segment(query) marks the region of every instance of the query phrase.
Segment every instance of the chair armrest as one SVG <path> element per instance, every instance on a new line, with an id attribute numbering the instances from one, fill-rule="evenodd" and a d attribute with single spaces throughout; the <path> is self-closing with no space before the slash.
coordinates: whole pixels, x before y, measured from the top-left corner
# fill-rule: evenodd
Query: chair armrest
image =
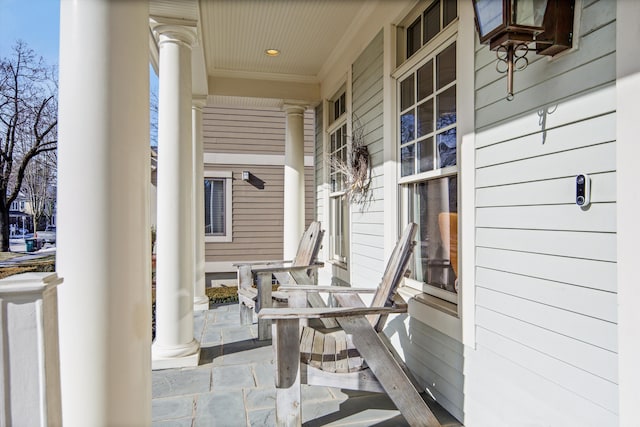
<path id="1" fill-rule="evenodd" d="M 399 313 L 405 313 L 407 310 L 407 306 L 392 306 L 390 307 L 338 307 L 316 308 L 266 308 L 261 310 L 258 314 L 258 318 L 275 320 L 284 319 L 304 319 L 360 316 L 369 315 Z"/>
<path id="2" fill-rule="evenodd" d="M 273 261 L 262 261 L 246 262 L 234 263 L 231 265 L 235 267 L 248 266 L 272 265 L 275 264 L 289 264 L 293 262 L 293 260 L 277 260 Z"/>
<path id="3" fill-rule="evenodd" d="M 378 290 L 375 288 L 355 288 L 340 286 L 327 286 L 305 285 L 282 285 L 277 289 L 280 291 L 302 291 L 313 292 L 336 293 L 374 293 Z"/>
<path id="4" fill-rule="evenodd" d="M 324 263 L 319 262 L 312 264 L 308 265 L 296 266 L 268 266 L 264 267 L 252 268 L 252 272 L 257 273 L 273 273 L 282 272 L 301 271 L 305 271 L 311 269 L 316 269 L 324 267 Z"/>

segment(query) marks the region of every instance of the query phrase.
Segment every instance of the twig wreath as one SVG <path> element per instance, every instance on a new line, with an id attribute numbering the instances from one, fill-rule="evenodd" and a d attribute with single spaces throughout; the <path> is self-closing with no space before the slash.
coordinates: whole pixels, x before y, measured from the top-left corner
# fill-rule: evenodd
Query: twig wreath
<path id="1" fill-rule="evenodd" d="M 344 197 L 350 202 L 358 204 L 366 202 L 368 200 L 371 181 L 371 174 L 370 155 L 364 140 L 364 129 L 361 125 L 358 119 L 355 119 L 351 137 L 347 135 L 347 157 L 346 161 L 336 157 L 329 156 L 328 161 L 332 169 L 340 174 L 343 178 Z"/>

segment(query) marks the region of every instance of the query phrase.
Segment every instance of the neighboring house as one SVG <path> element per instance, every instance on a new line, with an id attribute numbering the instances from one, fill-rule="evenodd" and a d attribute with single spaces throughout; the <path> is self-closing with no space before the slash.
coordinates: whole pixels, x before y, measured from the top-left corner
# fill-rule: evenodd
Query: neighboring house
<path id="1" fill-rule="evenodd" d="M 236 268 L 231 264 L 242 261 L 283 260 L 283 211 L 285 194 L 284 189 L 285 116 L 281 107 L 250 107 L 222 105 L 207 105 L 203 110 L 204 173 L 205 183 L 205 269 L 206 273 L 235 272 Z M 313 128 L 314 118 L 313 111 L 309 110 L 305 115 L 304 123 L 305 187 L 305 224 L 311 222 L 314 217 L 313 158 Z"/>
<path id="2" fill-rule="evenodd" d="M 640 381 L 640 292 L 637 268 L 638 259 L 640 195 L 638 188 L 640 67 L 638 51 L 640 3 L 628 0 L 576 0 L 573 48 L 551 59 L 529 53 L 529 67 L 515 74 L 515 99 L 506 101 L 506 78 L 496 72 L 494 52 L 478 42 L 472 2 L 466 0 L 262 2 L 155 1 L 141 2 L 62 2 L 60 85 L 60 234 L 56 265 L 65 281 L 60 288 L 60 337 L 63 413 L 70 424 L 150 424 L 150 358 L 188 367 L 201 351 L 193 333 L 193 264 L 193 237 L 190 229 L 193 179 L 191 118 L 203 120 L 207 180 L 211 239 L 227 239 L 228 205 L 232 207 L 231 242 L 206 242 L 208 263 L 230 263 L 240 257 L 215 252 L 238 243 L 248 258 L 279 257 L 279 236 L 299 227 L 301 209 L 286 209 L 290 194 L 284 189 L 282 212 L 266 213 L 258 200 L 280 181 L 281 165 L 267 167 L 252 159 L 270 153 L 244 139 L 233 139 L 247 129 L 210 129 L 208 125 L 243 100 L 246 112 L 291 102 L 313 109 L 315 136 L 313 171 L 315 206 L 305 210 L 305 219 L 312 213 L 327 231 L 320 256 L 327 264 L 319 277 L 357 287 L 375 287 L 400 231 L 409 220 L 420 225 L 414 258 L 400 294 L 409 300 L 409 314 L 391 318 L 385 331 L 421 385 L 448 411 L 467 426 L 636 426 Z M 150 355 L 144 306 L 148 303 L 148 234 L 138 230 L 148 227 L 148 145 L 139 144 L 147 133 L 148 46 L 160 66 L 158 196 L 168 242 L 157 255 L 166 287 L 158 293 L 158 332 Z M 366 204 L 346 204 L 338 173 L 325 159 L 348 158 L 349 138 L 360 128 L 370 156 L 371 180 Z M 591 177 L 591 205 L 584 209 L 576 206 L 576 175 L 587 174 Z M 286 149 L 284 158 L 299 166 L 310 151 Z M 245 170 L 264 183 L 264 191 L 241 178 Z M 204 97 L 212 104 L 199 114 L 188 109 Z M 247 226 L 257 220 L 278 231 L 271 242 L 263 225 Z M 91 251 L 86 251 L 85 236 L 99 231 Z M 211 213 L 228 197 L 224 219 Z M 87 301 L 105 301 L 102 310 L 87 310 Z M 265 49 L 282 48 L 279 58 L 265 56 Z M 86 108 L 87 89 L 101 87 L 92 94 L 92 108 Z M 86 201 L 84 210 L 72 209 L 77 198 Z M 292 186 L 310 192 L 310 181 Z M 101 123 L 103 127 L 81 126 L 77 123 Z"/>
<path id="3" fill-rule="evenodd" d="M 9 212 L 10 236 L 21 236 L 28 232 L 32 232 L 33 228 L 33 223 L 30 214 L 28 198 L 23 194 L 19 193 L 16 199 L 11 204 Z"/>
<path id="4" fill-rule="evenodd" d="M 11 204 L 9 213 L 10 235 L 21 235 L 28 232 L 33 232 L 33 228 L 32 205 L 27 196 L 20 192 L 15 200 Z M 53 203 L 45 208 L 40 217 L 38 223 L 38 230 L 44 230 L 52 226 L 56 226 L 57 208 L 57 202 L 53 196 Z M 48 191 L 55 195 L 57 190 L 56 186 L 51 186 Z"/>

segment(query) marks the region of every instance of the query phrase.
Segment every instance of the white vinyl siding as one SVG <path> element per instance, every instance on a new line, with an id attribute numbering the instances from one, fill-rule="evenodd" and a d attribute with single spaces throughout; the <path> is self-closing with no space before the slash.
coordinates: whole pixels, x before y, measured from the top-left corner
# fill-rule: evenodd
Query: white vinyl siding
<path id="1" fill-rule="evenodd" d="M 364 50 L 352 65 L 352 96 L 353 128 L 361 127 L 363 131 L 364 143 L 367 147 L 370 157 L 371 173 L 370 198 L 363 204 L 351 204 L 351 281 L 353 286 L 374 287 L 378 284 L 385 265 L 384 253 L 384 228 L 383 169 L 383 143 L 382 138 L 383 112 L 383 33 L 382 30 Z"/>
<path id="2" fill-rule="evenodd" d="M 505 102 L 506 83 L 495 71 L 492 53 L 485 47 L 476 46 L 476 230 L 475 348 L 465 347 L 465 423 L 476 426 L 549 425 L 573 425 L 590 426 L 617 425 L 618 411 L 616 232 L 616 136 L 615 91 L 615 1 L 582 2 L 578 49 L 552 61 L 530 54 L 531 65 L 515 75 L 515 100 Z M 591 205 L 585 211 L 575 205 L 575 176 L 581 172 L 591 175 Z"/>
<path id="3" fill-rule="evenodd" d="M 408 331 L 408 335 L 403 336 L 402 328 L 398 334 L 396 322 L 404 317 L 400 316 L 389 322 L 388 327 L 385 331 L 390 336 L 393 343 L 401 354 L 407 365 L 420 384 L 422 389 L 426 390 L 435 397 L 437 402 L 451 414 L 459 420 L 463 420 L 464 388 L 464 378 L 462 374 L 464 366 L 462 343 L 416 319 L 412 317 L 405 317 L 402 326 Z"/>

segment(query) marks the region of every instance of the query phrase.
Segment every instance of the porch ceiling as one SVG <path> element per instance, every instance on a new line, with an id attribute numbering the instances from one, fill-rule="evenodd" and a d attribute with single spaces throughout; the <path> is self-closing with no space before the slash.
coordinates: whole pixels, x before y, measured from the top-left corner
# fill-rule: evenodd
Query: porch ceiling
<path id="1" fill-rule="evenodd" d="M 235 103 L 242 97 L 244 103 L 251 102 L 249 98 L 262 99 L 290 99 L 306 101 L 319 101 L 320 81 L 330 68 L 335 56 L 336 47 L 353 32 L 353 28 L 361 19 L 368 5 L 364 0 L 151 0 L 151 16 L 161 16 L 198 22 L 200 44 L 194 52 L 194 58 L 200 57 L 202 71 L 194 70 L 194 92 L 198 84 L 205 88 L 210 97 Z M 265 55 L 265 49 L 275 48 L 282 52 L 276 58 Z"/>

